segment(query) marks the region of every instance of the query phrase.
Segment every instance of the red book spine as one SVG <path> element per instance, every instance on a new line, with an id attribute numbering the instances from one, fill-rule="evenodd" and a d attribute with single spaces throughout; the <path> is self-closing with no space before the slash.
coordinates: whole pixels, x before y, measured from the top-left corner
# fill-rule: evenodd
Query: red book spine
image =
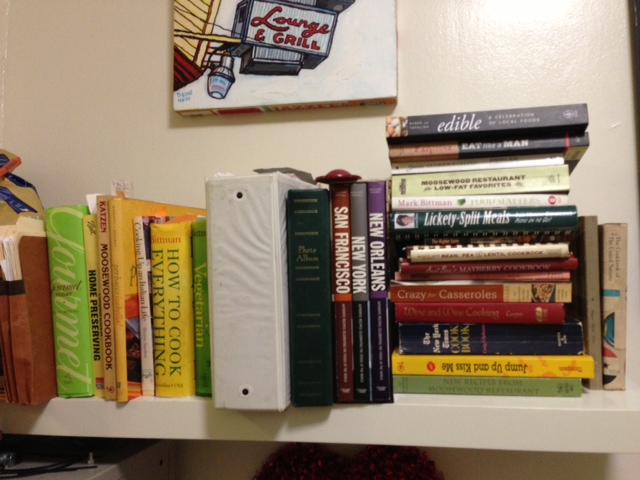
<path id="1" fill-rule="evenodd" d="M 354 402 L 354 382 L 353 333 L 352 327 L 353 315 L 353 297 L 351 263 L 350 188 L 349 184 L 337 184 L 331 186 L 332 232 L 334 314 L 335 324 L 336 358 L 336 402 Z"/>
<path id="2" fill-rule="evenodd" d="M 573 255 L 566 259 L 550 259 L 507 261 L 482 261 L 460 262 L 418 263 L 411 263 L 407 260 L 402 260 L 399 267 L 399 271 L 406 273 L 439 274 L 468 273 L 481 273 L 522 272 L 555 271 L 575 271 L 578 266 L 578 259 Z"/>
<path id="3" fill-rule="evenodd" d="M 429 273 L 417 273 L 395 272 L 395 280 L 402 281 L 444 281 L 467 280 L 485 280 L 498 281 L 521 282 L 567 282 L 571 280 L 571 272 L 567 271 L 534 271 L 530 272 L 513 272 L 495 273 L 491 272 L 487 273 L 482 272 L 433 274 Z"/>
<path id="4" fill-rule="evenodd" d="M 395 303 L 395 319 L 397 323 L 473 323 L 496 324 L 563 324 L 566 318 L 565 307 L 562 303 L 420 303 Z"/>

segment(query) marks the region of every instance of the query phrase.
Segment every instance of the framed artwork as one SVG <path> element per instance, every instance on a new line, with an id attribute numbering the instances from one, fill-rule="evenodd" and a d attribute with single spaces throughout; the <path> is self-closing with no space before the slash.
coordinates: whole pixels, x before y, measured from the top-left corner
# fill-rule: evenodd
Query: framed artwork
<path id="1" fill-rule="evenodd" d="M 395 0 L 174 0 L 174 74 L 173 109 L 181 115 L 240 113 L 397 103 L 397 49 Z"/>

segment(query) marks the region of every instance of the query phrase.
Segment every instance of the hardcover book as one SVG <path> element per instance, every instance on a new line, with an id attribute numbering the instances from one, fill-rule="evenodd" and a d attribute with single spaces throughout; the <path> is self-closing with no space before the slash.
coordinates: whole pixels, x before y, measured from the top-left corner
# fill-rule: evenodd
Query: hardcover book
<path id="1" fill-rule="evenodd" d="M 183 115 L 223 114 L 366 105 L 395 104 L 397 95 L 397 64 L 395 0 L 378 0 L 374 2 L 347 0 L 289 1 L 278 0 L 174 0 L 173 44 L 174 81 L 173 105 L 176 112 Z"/>
<path id="2" fill-rule="evenodd" d="M 568 318 L 564 323 L 557 325 L 458 323 L 402 323 L 398 324 L 399 340 L 398 350 L 402 354 L 427 354 L 460 355 L 478 354 L 487 355 L 573 355 L 584 354 L 584 339 L 581 322 Z"/>
<path id="3" fill-rule="evenodd" d="M 589 136 L 586 131 L 581 134 L 571 135 L 567 133 L 554 135 L 526 135 L 511 137 L 494 137 L 478 139 L 474 141 L 464 141 L 457 137 L 445 142 L 426 142 L 389 145 L 389 157 L 392 164 L 398 164 L 408 162 L 425 162 L 439 160 L 484 158 L 523 158 L 544 155 L 560 155 L 570 164 L 570 169 L 577 164 L 589 147 Z"/>
<path id="4" fill-rule="evenodd" d="M 403 302 L 394 304 L 395 314 L 395 321 L 399 323 L 471 323 L 494 324 L 529 324 L 538 325 L 563 324 L 566 316 L 565 305 L 561 303 L 456 303 L 434 303 Z"/>
<path id="5" fill-rule="evenodd" d="M 56 362 L 56 372 L 58 396 L 66 398 L 94 396 L 96 387 L 94 377 L 89 295 L 86 277 L 86 258 L 83 228 L 83 217 L 89 214 L 88 206 L 61 206 L 46 208 L 45 217 L 51 288 L 51 295 Z"/>
<path id="6" fill-rule="evenodd" d="M 181 397 L 195 395 L 195 372 L 193 278 L 191 231 L 192 216 L 174 219 L 164 223 L 154 223 L 150 224 L 151 238 L 151 259 L 153 310 L 153 333 L 155 380 L 156 397 Z"/>
<path id="7" fill-rule="evenodd" d="M 369 215 L 368 220 L 369 236 L 368 240 L 369 244 L 370 332 L 371 372 L 372 402 L 389 402 L 393 400 L 390 360 L 390 344 L 388 287 L 389 253 L 387 247 L 388 219 L 388 186 L 386 181 L 369 181 L 368 186 L 368 203 Z"/>
<path id="8" fill-rule="evenodd" d="M 524 377 L 547 378 L 578 378 L 582 379 L 591 378 L 594 374 L 594 367 L 593 358 L 588 355 L 545 355 L 541 356 L 519 355 L 443 355 L 436 354 L 424 355 L 401 355 L 396 348 L 392 355 L 392 374 L 413 375 L 457 376 L 490 377 Z"/>
<path id="9" fill-rule="evenodd" d="M 582 380 L 578 378 L 572 378 L 498 377 L 494 378 L 485 377 L 480 380 L 476 377 L 470 376 L 454 376 L 408 375 L 393 375 L 394 393 L 423 394 L 476 395 L 505 396 L 561 397 L 582 397 Z"/>
<path id="10" fill-rule="evenodd" d="M 354 388 L 353 313 L 352 263 L 351 244 L 351 222 L 350 187 L 347 183 L 331 185 L 330 190 L 331 208 L 332 214 L 331 218 L 333 278 L 334 332 L 336 341 L 335 356 L 337 385 L 336 389 L 337 401 L 342 402 L 352 402 L 354 398 Z"/>
<path id="11" fill-rule="evenodd" d="M 330 225 L 330 202 L 328 189 L 296 189 L 288 191 L 287 208 L 289 303 L 291 403 L 296 407 L 332 405 L 335 395 L 333 319 L 332 308 L 331 240 Z"/>
<path id="12" fill-rule="evenodd" d="M 566 164 L 564 158 L 559 156 L 553 157 L 546 156 L 544 157 L 526 158 L 522 159 L 512 158 L 503 158 L 491 159 L 483 158 L 463 160 L 437 160 L 425 162 L 391 164 L 392 169 L 390 174 L 395 175 L 418 174 L 446 172 L 500 169 L 512 169 L 530 167 L 558 166 Z"/>
<path id="13" fill-rule="evenodd" d="M 392 175 L 391 185 L 391 198 L 431 196 L 449 196 L 458 194 L 471 195 L 526 193 L 567 193 L 570 189 L 569 170 L 567 165 L 547 167 L 531 167 L 512 169 L 501 169 L 489 170 L 398 175 Z"/>
<path id="14" fill-rule="evenodd" d="M 193 278 L 195 334 L 195 357 L 196 379 L 196 395 L 200 396 L 211 397 L 213 390 L 211 357 L 209 293 L 207 249 L 207 222 L 205 218 L 199 218 L 192 223 Z"/>
<path id="15" fill-rule="evenodd" d="M 550 272 L 549 271 L 541 272 L 531 271 L 531 272 L 485 273 L 469 273 L 447 274 L 436 274 L 408 273 L 399 271 L 394 273 L 394 279 L 400 281 L 446 281 L 469 280 L 491 281 L 498 282 L 502 281 L 511 282 L 568 282 L 572 280 L 571 276 L 571 272 L 566 271 Z"/>
<path id="16" fill-rule="evenodd" d="M 214 378 L 215 404 L 218 408 L 283 411 L 290 404 L 288 286 L 288 272 L 286 230 L 286 199 L 288 190 L 311 188 L 316 186 L 298 179 L 277 172 L 261 175 L 217 177 L 207 179 L 206 186 L 210 276 L 209 282 L 212 326 L 211 336 Z"/>
<path id="17" fill-rule="evenodd" d="M 582 134 L 588 126 L 588 110 L 586 104 L 561 105 L 539 106 L 494 110 L 453 113 L 388 117 L 385 122 L 387 143 L 392 144 L 425 141 L 441 141 L 453 139 L 477 139 L 488 136 L 504 135 L 514 136 L 546 134 Z"/>
<path id="18" fill-rule="evenodd" d="M 599 225 L 601 273 L 601 304 L 603 328 L 603 390 L 624 390 L 626 386 L 626 349 L 627 319 L 628 235 L 628 225 L 623 223 L 607 223 Z"/>
<path id="19" fill-rule="evenodd" d="M 494 303 L 498 302 L 509 303 L 527 302 L 540 303 L 570 303 L 572 299 L 572 286 L 570 282 L 560 283 L 502 283 L 475 281 L 465 282 L 458 281 L 446 282 L 401 282 L 391 281 L 389 296 L 390 302 L 441 302 L 448 301 L 464 303 Z"/>

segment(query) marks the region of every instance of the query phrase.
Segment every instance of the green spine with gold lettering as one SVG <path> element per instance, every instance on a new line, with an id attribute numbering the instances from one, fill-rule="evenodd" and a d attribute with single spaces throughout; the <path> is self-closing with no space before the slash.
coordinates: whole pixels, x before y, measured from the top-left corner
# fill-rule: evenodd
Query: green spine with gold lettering
<path id="1" fill-rule="evenodd" d="M 194 221 L 192 225 L 193 272 L 194 298 L 195 340 L 196 396 L 212 396 L 210 328 L 208 285 L 207 240 L 206 231 L 207 227 L 206 219 L 202 218 Z"/>
<path id="2" fill-rule="evenodd" d="M 89 214 L 88 206 L 55 206 L 46 210 L 45 217 L 50 276 L 56 371 L 58 396 L 67 398 L 95 396 L 95 381 L 92 351 L 91 319 L 89 305 L 89 295 L 86 274 L 86 257 L 83 228 L 83 217 Z"/>
<path id="3" fill-rule="evenodd" d="M 289 310 L 291 399 L 293 406 L 320 406 L 332 404 L 334 399 L 333 336 L 331 253 L 330 205 L 328 191 L 324 189 L 289 190 L 287 203 Z"/>

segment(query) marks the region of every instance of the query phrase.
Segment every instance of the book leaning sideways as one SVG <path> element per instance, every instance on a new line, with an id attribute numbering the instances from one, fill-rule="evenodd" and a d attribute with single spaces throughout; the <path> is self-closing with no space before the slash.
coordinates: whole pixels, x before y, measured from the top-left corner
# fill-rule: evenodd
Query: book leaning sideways
<path id="1" fill-rule="evenodd" d="M 584 132 L 588 125 L 588 113 L 587 104 L 579 104 L 557 105 L 481 111 L 424 115 L 400 116 L 386 117 L 386 136 L 388 144 L 407 143 L 422 141 L 448 140 L 454 138 L 463 139 L 480 138 L 495 134 L 508 135 L 563 133 L 578 134 Z"/>

